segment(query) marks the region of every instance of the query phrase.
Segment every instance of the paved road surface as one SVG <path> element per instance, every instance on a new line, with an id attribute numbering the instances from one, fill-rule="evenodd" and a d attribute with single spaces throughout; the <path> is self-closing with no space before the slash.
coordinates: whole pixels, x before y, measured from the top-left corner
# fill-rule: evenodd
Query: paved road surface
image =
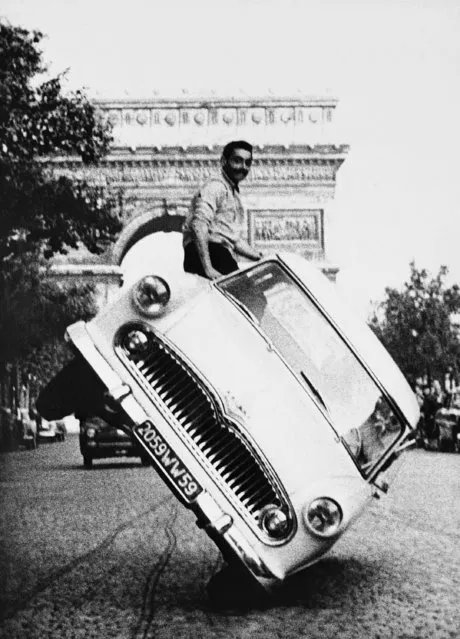
<path id="1" fill-rule="evenodd" d="M 246 638 L 325 639 L 388 638 L 439 639 L 460 637 L 460 455 L 417 450 L 408 453 L 389 494 L 373 505 L 336 546 L 329 557 L 288 583 L 268 609 L 216 610 L 209 605 L 205 589 L 206 580 L 220 568 L 219 554 L 207 537 L 195 527 L 193 516 L 176 502 L 152 470 L 134 460 L 96 461 L 93 471 L 83 471 L 76 437 L 69 437 L 66 442 L 42 446 L 36 451 L 21 451 L 0 455 L 0 533 L 1 609 L 0 636 L 10 639 L 94 639 Z"/>

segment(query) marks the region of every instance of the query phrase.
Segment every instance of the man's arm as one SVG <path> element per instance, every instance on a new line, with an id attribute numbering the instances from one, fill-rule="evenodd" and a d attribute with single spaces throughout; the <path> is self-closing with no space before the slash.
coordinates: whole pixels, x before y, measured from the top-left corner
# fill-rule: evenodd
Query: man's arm
<path id="1" fill-rule="evenodd" d="M 220 272 L 213 268 L 211 261 L 209 250 L 209 226 L 203 220 L 194 220 L 193 227 L 194 234 L 197 251 L 203 267 L 206 277 L 210 279 L 215 279 L 221 276 Z"/>
<path id="2" fill-rule="evenodd" d="M 209 249 L 209 230 L 214 220 L 220 201 L 224 194 L 222 184 L 213 180 L 204 185 L 193 203 L 193 214 L 190 226 L 193 233 L 196 246 L 206 276 L 210 279 L 215 279 L 222 274 L 212 267 Z"/>

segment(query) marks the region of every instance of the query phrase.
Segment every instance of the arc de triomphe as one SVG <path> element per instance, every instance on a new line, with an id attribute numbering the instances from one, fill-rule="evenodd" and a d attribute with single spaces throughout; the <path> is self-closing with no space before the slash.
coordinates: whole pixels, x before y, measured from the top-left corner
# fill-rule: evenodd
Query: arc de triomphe
<path id="1" fill-rule="evenodd" d="M 328 263 L 326 250 L 327 230 L 334 198 L 337 172 L 348 152 L 348 146 L 334 141 L 333 116 L 338 100 L 325 97 L 209 97 L 193 98 L 186 94 L 178 98 L 98 100 L 96 104 L 113 125 L 114 143 L 111 152 L 96 169 L 85 167 L 76 158 L 62 157 L 52 159 L 56 173 L 85 178 L 106 188 L 123 190 L 123 229 L 117 241 L 102 258 L 76 261 L 71 257 L 53 268 L 55 276 L 93 280 L 108 291 L 122 282 L 121 262 L 128 251 L 140 239 L 156 231 L 179 231 L 191 197 L 198 185 L 218 169 L 222 145 L 233 139 L 246 139 L 254 145 L 253 169 L 241 189 L 247 213 L 246 226 L 249 243 L 269 251 L 284 250 L 295 251 L 314 261 L 333 281 L 339 268 Z"/>

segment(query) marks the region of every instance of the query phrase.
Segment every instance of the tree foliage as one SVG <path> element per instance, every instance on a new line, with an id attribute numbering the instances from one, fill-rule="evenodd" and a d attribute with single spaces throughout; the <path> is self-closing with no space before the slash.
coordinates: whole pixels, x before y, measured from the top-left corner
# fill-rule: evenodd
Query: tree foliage
<path id="1" fill-rule="evenodd" d="M 46 68 L 40 47 L 44 35 L 0 22 L 0 370 L 6 371 L 8 362 L 20 363 L 21 371 L 35 373 L 56 365 L 55 359 L 62 359 L 59 342 L 67 325 L 79 319 L 87 319 L 95 312 L 92 286 L 59 286 L 44 277 L 47 259 L 60 252 L 83 245 L 93 253 L 102 253 L 121 228 L 116 196 L 84 181 L 57 175 L 51 168 L 53 156 L 69 154 L 80 159 L 83 164 L 95 164 L 108 152 L 112 139 L 110 126 L 102 121 L 97 111 L 82 91 L 65 94 L 63 87 L 65 74 L 45 79 Z"/>
<path id="2" fill-rule="evenodd" d="M 410 267 L 410 277 L 401 290 L 386 287 L 384 300 L 377 308 L 370 320 L 370 325 L 410 381 L 414 383 L 417 378 L 424 376 L 430 381 L 434 378 L 442 379 L 449 368 L 458 371 L 460 362 L 460 342 L 458 329 L 453 321 L 453 316 L 460 311 L 460 288 L 457 284 L 447 287 L 445 280 L 449 270 L 443 265 L 434 278 L 424 269 L 418 269 L 412 261 Z"/>
<path id="3" fill-rule="evenodd" d="M 26 372 L 33 372 L 36 361 L 36 355 L 46 344 L 53 344 L 57 336 L 63 336 L 66 328 L 69 324 L 79 319 L 87 320 L 96 313 L 93 285 L 59 285 L 44 276 L 44 262 L 26 254 L 14 261 L 14 267 L 2 274 L 4 296 L 0 300 L 0 366 L 18 360 L 22 360 L 22 369 Z"/>
<path id="4" fill-rule="evenodd" d="M 107 153 L 112 139 L 109 125 L 101 120 L 96 109 L 81 91 L 63 95 L 63 75 L 39 82 L 40 75 L 46 71 L 39 46 L 43 36 L 40 32 L 29 32 L 24 29 L 0 23 L 0 258 L 3 262 L 21 253 L 41 248 L 47 258 L 58 251 L 65 252 L 67 247 L 77 247 L 80 241 L 95 253 L 103 251 L 107 241 L 112 240 L 121 227 L 113 197 L 83 181 L 76 182 L 64 176 L 56 177 L 45 160 L 56 154 L 77 154 L 85 164 L 95 163 Z"/>

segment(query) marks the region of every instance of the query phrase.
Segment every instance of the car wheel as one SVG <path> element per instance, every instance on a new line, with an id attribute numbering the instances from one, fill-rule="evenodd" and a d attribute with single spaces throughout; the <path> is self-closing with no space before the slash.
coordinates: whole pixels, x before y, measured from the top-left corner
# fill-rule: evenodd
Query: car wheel
<path id="1" fill-rule="evenodd" d="M 424 444 L 423 435 L 419 430 L 417 430 L 415 436 L 415 443 L 417 448 L 424 448 Z"/>
<path id="2" fill-rule="evenodd" d="M 141 462 L 143 466 L 150 466 L 151 464 L 151 458 L 147 455 L 143 454 L 142 456 L 141 454 Z"/>
<path id="3" fill-rule="evenodd" d="M 93 465 L 93 458 L 89 455 L 85 455 L 83 456 L 83 460 L 84 468 L 87 469 L 91 469 Z"/>
<path id="4" fill-rule="evenodd" d="M 438 450 L 442 452 L 453 452 L 454 450 L 454 443 L 452 439 L 443 437 L 439 434 L 438 435 Z"/>

